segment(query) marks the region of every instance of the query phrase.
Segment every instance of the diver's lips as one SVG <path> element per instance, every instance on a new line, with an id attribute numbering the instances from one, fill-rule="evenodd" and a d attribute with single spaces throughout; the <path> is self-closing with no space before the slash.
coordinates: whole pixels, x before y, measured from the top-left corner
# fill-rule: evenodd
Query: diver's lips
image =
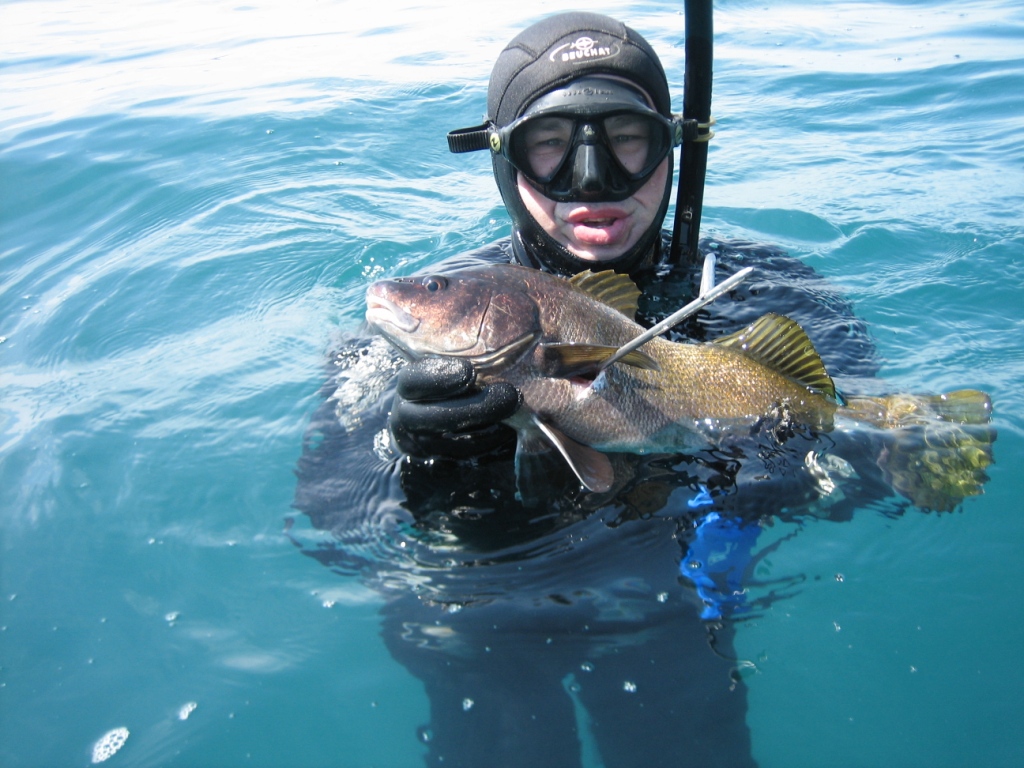
<path id="1" fill-rule="evenodd" d="M 372 294 L 367 294 L 367 302 L 366 319 L 370 324 L 380 327 L 392 326 L 405 333 L 410 333 L 416 330 L 420 324 L 420 320 L 407 312 L 392 301 Z"/>
<path id="2" fill-rule="evenodd" d="M 630 214 L 625 210 L 617 206 L 596 206 L 580 205 L 573 209 L 565 218 L 570 224 L 579 225 L 603 226 L 614 221 L 627 218 Z"/>
<path id="3" fill-rule="evenodd" d="M 575 209 L 566 217 L 566 221 L 571 225 L 574 238 L 581 244 L 593 246 L 608 245 L 613 245 L 619 241 L 627 231 L 628 213 L 619 207 L 596 207 L 582 206 Z"/>

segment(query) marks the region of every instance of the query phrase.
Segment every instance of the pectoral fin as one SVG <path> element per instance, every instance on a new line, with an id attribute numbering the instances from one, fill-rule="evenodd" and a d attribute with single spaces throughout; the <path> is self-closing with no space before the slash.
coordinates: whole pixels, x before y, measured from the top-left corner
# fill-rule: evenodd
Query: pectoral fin
<path id="1" fill-rule="evenodd" d="M 585 377 L 589 375 L 593 376 L 600 372 L 603 362 L 613 355 L 619 348 L 610 346 L 567 343 L 548 343 L 540 345 L 544 358 L 542 363 L 544 375 L 555 378 Z M 619 362 L 644 370 L 660 370 L 658 363 L 644 352 L 634 351 L 624 356 Z"/>
<path id="2" fill-rule="evenodd" d="M 608 456 L 594 449 L 576 442 L 553 427 L 534 417 L 536 426 L 564 458 L 583 485 L 589 490 L 596 492 L 606 492 L 612 487 L 614 479 L 614 471 Z"/>

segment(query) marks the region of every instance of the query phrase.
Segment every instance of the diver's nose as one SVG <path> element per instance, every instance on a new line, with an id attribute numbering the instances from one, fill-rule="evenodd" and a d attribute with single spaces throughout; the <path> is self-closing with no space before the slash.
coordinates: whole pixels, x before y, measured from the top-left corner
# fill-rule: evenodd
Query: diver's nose
<path id="1" fill-rule="evenodd" d="M 574 186 L 579 192 L 592 195 L 603 191 L 605 185 L 597 147 L 592 144 L 584 143 L 578 146 L 574 160 Z"/>

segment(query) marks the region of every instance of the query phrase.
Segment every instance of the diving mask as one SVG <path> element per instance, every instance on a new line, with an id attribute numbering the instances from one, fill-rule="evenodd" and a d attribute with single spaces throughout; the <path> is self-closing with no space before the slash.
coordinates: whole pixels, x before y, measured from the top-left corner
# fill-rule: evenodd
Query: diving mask
<path id="1" fill-rule="evenodd" d="M 531 104 L 520 118 L 501 128 L 492 124 L 449 133 L 449 145 L 453 152 L 470 151 L 487 147 L 513 165 L 534 188 L 547 198 L 560 202 L 599 201 L 616 202 L 632 196 L 648 181 L 660 164 L 683 139 L 683 125 L 679 118 L 670 119 L 651 109 L 642 93 L 624 83 L 605 78 L 586 77 L 550 92 Z"/>

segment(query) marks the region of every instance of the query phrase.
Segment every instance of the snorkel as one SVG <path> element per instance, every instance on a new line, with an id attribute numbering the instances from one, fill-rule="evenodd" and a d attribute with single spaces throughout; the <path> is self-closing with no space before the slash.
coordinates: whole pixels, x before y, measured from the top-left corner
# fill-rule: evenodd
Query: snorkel
<path id="1" fill-rule="evenodd" d="M 697 137 L 683 143 L 680 154 L 678 183 L 672 242 L 669 258 L 671 265 L 680 264 L 683 259 L 694 266 L 699 259 L 698 245 L 707 162 L 708 142 L 712 136 L 711 106 L 713 63 L 713 0 L 684 0 L 685 32 L 684 52 L 685 58 L 684 83 L 684 121 L 694 121 L 697 127 Z"/>

